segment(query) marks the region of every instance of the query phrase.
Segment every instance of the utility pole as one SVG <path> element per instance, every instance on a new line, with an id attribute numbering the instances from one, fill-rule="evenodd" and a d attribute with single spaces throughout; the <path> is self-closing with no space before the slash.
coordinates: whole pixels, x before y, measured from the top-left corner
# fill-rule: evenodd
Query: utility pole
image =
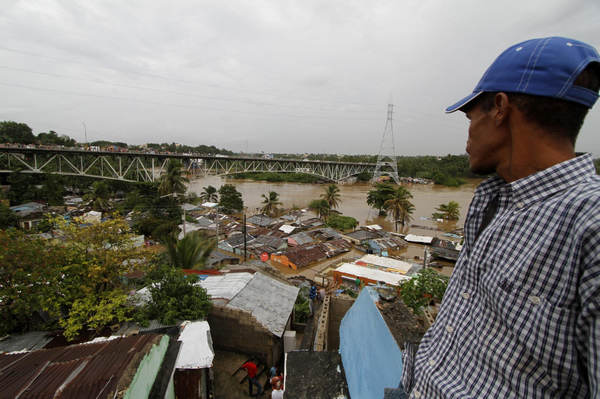
<path id="1" fill-rule="evenodd" d="M 243 223 L 242 230 L 244 242 L 244 262 L 246 262 L 247 258 L 247 248 L 246 229 L 246 214 L 244 210 L 243 213 Z"/>
<path id="2" fill-rule="evenodd" d="M 219 237 L 219 218 L 218 205 L 215 207 L 216 211 L 216 216 L 215 220 L 216 226 L 216 241 L 217 247 L 218 249 Z"/>
<path id="3" fill-rule="evenodd" d="M 378 155 L 376 167 L 373 176 L 373 182 L 377 182 L 382 175 L 387 175 L 393 179 L 396 184 L 400 184 L 400 181 L 397 170 L 397 159 L 395 151 L 393 124 L 393 112 L 394 104 L 388 104 L 387 117 L 379 152 Z"/>

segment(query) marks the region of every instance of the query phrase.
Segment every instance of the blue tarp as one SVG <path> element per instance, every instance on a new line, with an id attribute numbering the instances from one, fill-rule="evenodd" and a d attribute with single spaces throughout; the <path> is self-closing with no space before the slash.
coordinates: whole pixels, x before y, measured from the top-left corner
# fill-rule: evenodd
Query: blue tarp
<path id="1" fill-rule="evenodd" d="M 401 352 L 387 325 L 372 299 L 367 289 L 363 289 L 355 302 L 343 318 L 340 328 L 340 352 L 351 398 L 380 399 L 384 397 L 384 388 L 398 387 L 401 381 L 402 369 L 402 357 Z"/>

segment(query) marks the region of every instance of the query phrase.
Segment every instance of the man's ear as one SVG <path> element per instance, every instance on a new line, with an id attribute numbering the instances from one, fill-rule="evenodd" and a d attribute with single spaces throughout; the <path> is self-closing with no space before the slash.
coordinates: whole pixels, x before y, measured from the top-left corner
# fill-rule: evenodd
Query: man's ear
<path id="1" fill-rule="evenodd" d="M 495 94 L 494 101 L 493 115 L 496 126 L 499 126 L 506 121 L 510 112 L 510 103 L 507 94 L 503 92 L 499 92 Z"/>

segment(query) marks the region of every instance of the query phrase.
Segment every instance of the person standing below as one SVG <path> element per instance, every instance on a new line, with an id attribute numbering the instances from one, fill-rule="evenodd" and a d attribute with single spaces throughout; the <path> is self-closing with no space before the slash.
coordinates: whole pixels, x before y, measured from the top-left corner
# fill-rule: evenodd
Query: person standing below
<path id="1" fill-rule="evenodd" d="M 414 398 L 600 398 L 600 178 L 596 175 L 591 155 L 575 155 L 575 141 L 587 113 L 597 100 L 600 87 L 600 55 L 591 45 L 560 36 L 524 41 L 505 50 L 488 69 L 470 95 L 448 108 L 446 112 L 463 111 L 470 122 L 466 149 L 471 171 L 482 174 L 496 173 L 476 189 L 465 224 L 465 241 L 435 322 L 423 338 L 414 359 L 404 358 L 406 374 L 402 377 L 404 389 Z"/>
<path id="2" fill-rule="evenodd" d="M 261 385 L 258 381 L 257 376 L 257 366 L 253 361 L 248 361 L 241 366 L 241 368 L 245 369 L 247 373 L 248 382 L 249 390 L 249 396 L 258 396 L 262 394 L 263 390 Z M 256 395 L 253 394 L 253 385 L 255 385 L 258 390 Z"/>

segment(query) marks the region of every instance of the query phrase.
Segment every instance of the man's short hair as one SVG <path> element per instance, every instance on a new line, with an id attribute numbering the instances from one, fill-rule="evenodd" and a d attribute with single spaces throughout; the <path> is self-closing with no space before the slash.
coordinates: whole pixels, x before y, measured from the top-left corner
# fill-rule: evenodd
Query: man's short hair
<path id="1" fill-rule="evenodd" d="M 574 145 L 589 108 L 582 104 L 562 99 L 518 93 L 506 93 L 509 99 L 525 117 L 528 121 L 535 124 L 549 133 L 561 137 L 566 137 Z M 590 63 L 575 80 L 574 85 L 586 88 L 597 93 L 600 89 L 600 63 Z M 490 111 L 494 105 L 495 92 L 483 92 L 475 101 L 475 105 L 480 105 L 483 111 Z"/>

